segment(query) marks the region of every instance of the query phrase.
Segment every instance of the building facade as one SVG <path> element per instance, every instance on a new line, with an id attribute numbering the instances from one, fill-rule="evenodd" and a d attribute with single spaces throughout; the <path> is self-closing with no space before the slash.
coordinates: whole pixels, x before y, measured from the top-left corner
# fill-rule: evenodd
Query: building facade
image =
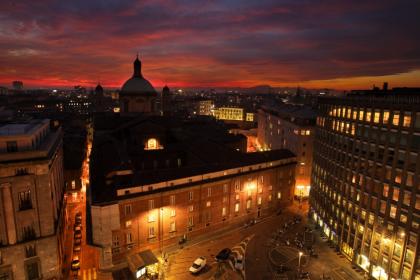
<path id="1" fill-rule="evenodd" d="M 312 173 L 312 186 L 310 198 L 312 217 L 327 236 L 348 259 L 366 271 L 369 276 L 375 279 L 389 279 L 420 280 L 419 237 L 420 209 L 420 159 L 419 155 L 420 145 L 420 100 L 418 95 L 412 94 L 405 95 L 388 92 L 384 94 L 368 93 L 348 96 L 343 98 L 320 98 Z"/>
<path id="2" fill-rule="evenodd" d="M 232 141 L 242 141 L 225 130 L 219 130 L 220 123 L 213 120 L 206 122 L 187 120 L 176 123 L 173 118 L 152 117 L 127 120 L 121 120 L 122 124 L 105 130 L 96 124 L 94 142 L 90 161 L 91 165 L 90 210 L 92 233 L 92 242 L 100 251 L 100 266 L 106 268 L 125 261 L 128 256 L 137 252 L 151 249 L 164 251 L 166 246 L 177 244 L 181 237 L 185 236 L 189 240 L 201 234 L 225 228 L 241 226 L 251 219 L 257 219 L 273 213 L 281 207 L 291 204 L 296 160 L 294 154 L 287 150 L 279 150 L 248 154 L 232 148 Z"/>
<path id="3" fill-rule="evenodd" d="M 0 279 L 50 279 L 60 277 L 63 255 L 64 198 L 63 169 L 62 135 L 61 128 L 51 129 L 49 120 L 34 120 L 24 123 L 6 124 L 0 128 L 0 264 Z"/>
<path id="4" fill-rule="evenodd" d="M 258 113 L 257 145 L 263 150 L 278 149 L 289 149 L 296 155 L 298 163 L 296 169 L 295 179 L 296 177 L 295 196 L 300 198 L 309 196 L 313 149 L 313 142 L 315 131 L 316 115 L 314 111 L 307 107 L 286 105 L 282 107 L 271 108 L 265 107 L 259 110 Z"/>

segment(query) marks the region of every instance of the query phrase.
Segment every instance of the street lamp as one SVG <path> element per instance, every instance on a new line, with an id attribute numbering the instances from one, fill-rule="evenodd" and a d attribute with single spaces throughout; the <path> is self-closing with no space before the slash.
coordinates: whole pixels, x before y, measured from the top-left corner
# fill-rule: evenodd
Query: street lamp
<path id="1" fill-rule="evenodd" d="M 300 270 L 301 258 L 303 254 L 304 253 L 300 251 L 299 253 L 298 268 L 298 273 L 300 273 Z"/>

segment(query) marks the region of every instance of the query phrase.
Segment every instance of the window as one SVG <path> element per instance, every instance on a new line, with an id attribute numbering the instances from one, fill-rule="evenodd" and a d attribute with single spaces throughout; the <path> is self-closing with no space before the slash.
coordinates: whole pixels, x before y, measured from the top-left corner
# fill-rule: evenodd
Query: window
<path id="1" fill-rule="evenodd" d="M 28 191 L 19 192 L 19 196 L 18 194 L 19 200 L 19 210 L 23 210 L 32 209 L 31 193 L 30 190 L 26 190 Z"/>
<path id="2" fill-rule="evenodd" d="M 146 149 L 149 150 L 154 150 L 158 149 L 158 143 L 156 139 L 155 138 L 151 138 L 147 140 Z"/>
<path id="3" fill-rule="evenodd" d="M 271 191 L 272 189 L 272 185 L 270 185 L 269 187 L 268 185 L 268 190 Z"/>
<path id="4" fill-rule="evenodd" d="M 113 247 L 118 247 L 119 245 L 119 239 L 118 235 L 114 235 L 112 238 L 112 243 L 113 241 L 112 245 L 113 243 Z"/>
<path id="5" fill-rule="evenodd" d="M 235 200 L 239 200 L 240 199 L 240 195 L 238 194 L 235 195 Z"/>
<path id="6" fill-rule="evenodd" d="M 222 200 L 224 202 L 222 203 L 226 203 L 228 199 L 227 196 L 224 196 Z"/>
<path id="7" fill-rule="evenodd" d="M 281 199 L 281 192 L 278 192 L 277 195 L 277 199 Z"/>
<path id="8" fill-rule="evenodd" d="M 223 207 L 222 210 L 222 216 L 225 217 L 226 215 L 226 207 Z"/>
<path id="9" fill-rule="evenodd" d="M 262 197 L 260 197 L 262 196 L 258 197 L 257 204 L 260 205 L 262 204 Z"/>
<path id="10" fill-rule="evenodd" d="M 235 181 L 235 191 L 240 191 L 240 182 L 239 181 Z"/>
<path id="11" fill-rule="evenodd" d="M 383 124 L 387 124 L 389 120 L 389 111 L 385 110 L 383 113 Z"/>
<path id="12" fill-rule="evenodd" d="M 154 209 L 154 200 L 150 200 L 148 201 L 149 209 L 150 210 Z"/>
<path id="13" fill-rule="evenodd" d="M 192 201 L 193 199 L 193 193 L 191 190 L 189 193 L 189 201 Z"/>
<path id="14" fill-rule="evenodd" d="M 403 119 L 403 126 L 406 127 L 410 127 L 411 123 L 411 117 L 410 113 L 406 112 Z"/>
<path id="15" fill-rule="evenodd" d="M 248 211 L 251 207 L 251 203 L 252 203 L 251 199 L 248 199 L 246 203 L 246 208 Z"/>
<path id="16" fill-rule="evenodd" d="M 71 183 L 71 187 L 73 190 L 74 188 L 75 190 L 76 184 L 75 180 L 72 180 Z"/>
<path id="17" fill-rule="evenodd" d="M 370 122 L 371 120 L 371 113 L 369 109 L 366 113 L 366 122 Z"/>
<path id="18" fill-rule="evenodd" d="M 397 188 L 393 188 L 393 199 L 394 201 L 398 201 L 399 199 L 399 189 Z"/>
<path id="19" fill-rule="evenodd" d="M 272 196 L 273 195 L 269 194 L 268 199 L 268 201 L 272 201 Z"/>
<path id="20" fill-rule="evenodd" d="M 151 238 L 155 237 L 155 231 L 153 226 L 152 226 L 150 227 L 149 228 L 149 238 Z"/>
<path id="21" fill-rule="evenodd" d="M 124 207 L 125 211 L 125 215 L 128 215 L 132 213 L 132 208 L 131 204 L 126 204 Z"/>
<path id="22" fill-rule="evenodd" d="M 359 120 L 362 121 L 363 121 L 364 117 L 364 112 L 365 111 L 361 110 L 359 112 Z"/>
<path id="23" fill-rule="evenodd" d="M 176 210 L 175 209 L 171 209 L 170 211 L 170 215 L 171 217 L 175 217 L 176 215 Z"/>
<path id="24" fill-rule="evenodd" d="M 395 126 L 398 126 L 399 124 L 399 117 L 400 119 L 399 113 L 394 113 L 393 118 L 392 124 Z"/>
<path id="25" fill-rule="evenodd" d="M 174 206 L 175 204 L 175 195 L 171 195 L 170 198 L 170 205 Z"/>
<path id="26" fill-rule="evenodd" d="M 36 249 L 35 245 L 27 245 L 29 246 L 25 246 L 25 257 L 28 258 L 35 257 L 37 255 L 36 250 Z"/>
<path id="27" fill-rule="evenodd" d="M 239 212 L 239 203 L 235 203 L 235 211 L 236 213 Z"/>
<path id="28" fill-rule="evenodd" d="M 148 218 L 148 222 L 152 222 L 156 221 L 156 217 L 154 212 L 150 213 L 149 212 Z"/>
<path id="29" fill-rule="evenodd" d="M 211 195 L 211 188 L 209 188 L 211 187 L 207 188 L 207 196 L 210 197 Z"/>
<path id="30" fill-rule="evenodd" d="M 225 184 L 223 186 L 223 192 L 226 193 L 228 192 L 228 186 L 229 185 Z"/>
<path id="31" fill-rule="evenodd" d="M 190 217 L 188 217 L 188 226 L 191 227 L 194 225 L 194 221 L 192 216 Z"/>
<path id="32" fill-rule="evenodd" d="M 6 143 L 7 147 L 7 151 L 8 153 L 12 152 L 16 152 L 18 151 L 17 142 L 18 141 L 7 141 Z"/>
<path id="33" fill-rule="evenodd" d="M 132 234 L 131 233 L 127 233 L 126 236 L 126 244 L 129 244 L 133 242 L 132 239 Z"/>
<path id="34" fill-rule="evenodd" d="M 127 220 L 125 224 L 126 227 L 130 227 L 132 223 L 131 220 Z"/>
<path id="35" fill-rule="evenodd" d="M 396 213 L 396 207 L 393 205 L 391 205 L 390 212 L 390 217 L 395 219 Z"/>
<path id="36" fill-rule="evenodd" d="M 177 161 L 177 166 L 180 167 L 182 163 L 180 158 L 178 158 Z"/>
<path id="37" fill-rule="evenodd" d="M 210 207 L 211 205 L 211 201 L 207 201 L 206 203 L 206 207 Z"/>
<path id="38" fill-rule="evenodd" d="M 388 184 L 384 184 L 383 189 L 383 195 L 384 197 L 388 197 L 389 192 L 389 188 Z"/>
<path id="39" fill-rule="evenodd" d="M 173 221 L 170 223 L 170 227 L 169 231 L 171 232 L 175 232 L 176 230 L 176 226 L 175 221 Z"/>
<path id="40" fill-rule="evenodd" d="M 193 212 L 194 208 L 193 205 L 190 205 L 188 208 L 188 210 L 189 212 Z"/>
<path id="41" fill-rule="evenodd" d="M 33 280 L 40 279 L 39 272 L 39 266 L 37 261 L 35 261 L 33 262 L 25 263 L 25 268 L 28 280 Z"/>
<path id="42" fill-rule="evenodd" d="M 374 123 L 379 123 L 380 116 L 380 112 L 375 110 L 374 115 Z"/>

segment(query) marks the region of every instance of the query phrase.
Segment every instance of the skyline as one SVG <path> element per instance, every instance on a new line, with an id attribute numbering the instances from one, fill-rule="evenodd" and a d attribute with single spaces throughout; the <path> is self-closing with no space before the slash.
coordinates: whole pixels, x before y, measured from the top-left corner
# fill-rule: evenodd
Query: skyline
<path id="1" fill-rule="evenodd" d="M 418 35 L 420 1 L 413 1 L 403 6 L 396 1 L 373 1 L 356 5 L 352 2 L 315 1 L 260 1 L 256 4 L 242 1 L 197 3 L 193 1 L 79 1 L 57 3 L 47 0 L 34 3 L 27 1 L 16 3 L 7 0 L 0 3 L 0 85 L 10 86 L 12 80 L 22 80 L 26 87 L 69 87 L 79 84 L 90 88 L 99 82 L 106 87 L 120 87 L 132 72 L 132 63 L 138 51 L 143 64 L 143 74 L 156 87 L 167 85 L 171 87 L 249 87 L 268 84 L 274 87 L 288 86 L 293 87 L 349 89 L 370 87 L 375 83 L 378 87 L 386 80 L 392 87 L 403 86 L 420 86 L 420 39 Z"/>

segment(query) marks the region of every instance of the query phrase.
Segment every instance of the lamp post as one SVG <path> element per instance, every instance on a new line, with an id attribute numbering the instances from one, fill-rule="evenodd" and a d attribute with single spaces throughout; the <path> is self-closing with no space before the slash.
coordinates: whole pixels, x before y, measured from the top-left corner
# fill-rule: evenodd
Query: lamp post
<path id="1" fill-rule="evenodd" d="M 300 268 L 301 262 L 301 258 L 303 254 L 304 253 L 300 251 L 298 255 L 299 255 L 298 264 L 298 276 L 300 273 Z"/>

